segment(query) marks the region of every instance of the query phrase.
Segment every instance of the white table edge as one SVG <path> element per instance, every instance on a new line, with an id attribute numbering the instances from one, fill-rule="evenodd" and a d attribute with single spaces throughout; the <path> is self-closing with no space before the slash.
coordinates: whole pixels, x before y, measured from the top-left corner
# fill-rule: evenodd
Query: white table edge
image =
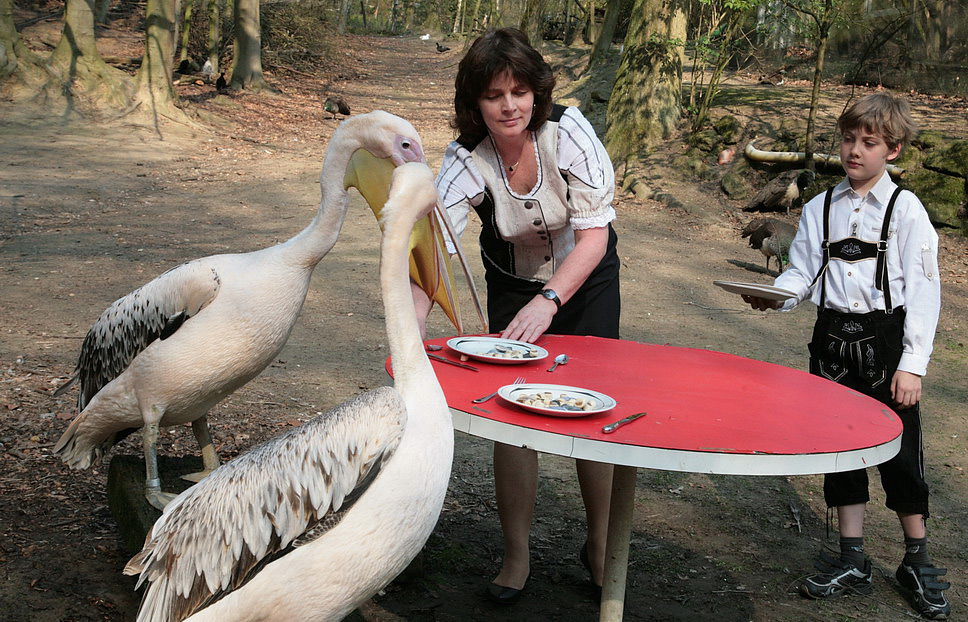
<path id="1" fill-rule="evenodd" d="M 849 471 L 874 466 L 890 459 L 899 451 L 901 440 L 900 434 L 890 441 L 880 445 L 839 452 L 792 454 L 742 453 L 667 449 L 623 444 L 526 428 L 451 408 L 452 417 L 455 430 L 491 440 L 563 456 L 620 465 L 663 470 L 712 474 L 776 476 L 785 475 L 806 475 Z"/>

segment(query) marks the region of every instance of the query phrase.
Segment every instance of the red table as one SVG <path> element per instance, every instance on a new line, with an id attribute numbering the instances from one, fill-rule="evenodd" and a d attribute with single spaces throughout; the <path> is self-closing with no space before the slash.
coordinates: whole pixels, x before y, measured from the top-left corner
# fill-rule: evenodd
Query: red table
<path id="1" fill-rule="evenodd" d="M 846 471 L 875 465 L 893 457 L 899 449 L 902 424 L 893 411 L 872 398 L 802 371 L 713 351 L 590 337 L 545 335 L 536 343 L 549 351 L 548 359 L 506 366 L 469 360 L 477 372 L 431 360 L 453 414 L 454 428 L 477 436 L 553 454 L 616 464 L 613 484 L 601 620 L 621 620 L 637 467 L 718 474 L 791 475 Z M 497 397 L 478 406 L 470 401 L 513 381 L 520 375 L 530 383 L 551 383 L 592 389 L 613 396 L 619 404 L 609 412 L 577 418 L 562 418 L 530 413 Z M 608 435 L 601 432 L 603 425 L 644 410 L 648 414 Z M 446 347 L 447 337 L 426 342 L 445 346 L 437 354 L 458 362 L 459 354 Z M 554 355 L 566 352 L 570 361 L 548 374 Z"/>

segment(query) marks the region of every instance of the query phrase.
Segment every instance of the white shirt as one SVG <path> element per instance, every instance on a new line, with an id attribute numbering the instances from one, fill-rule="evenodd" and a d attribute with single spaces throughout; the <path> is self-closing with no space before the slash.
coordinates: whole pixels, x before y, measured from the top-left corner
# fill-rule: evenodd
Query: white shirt
<path id="1" fill-rule="evenodd" d="M 611 202 L 614 196 L 614 171 L 609 156 L 591 125 L 576 107 L 567 107 L 557 126 L 557 166 L 559 170 L 567 172 L 569 192 L 568 219 L 572 230 L 603 227 L 616 218 Z M 463 233 L 471 207 L 479 205 L 484 196 L 485 182 L 468 151 L 455 141 L 446 150 L 436 182 L 442 205 L 446 208 L 457 233 Z M 530 196 L 514 194 L 515 198 L 526 199 Z M 541 187 L 540 182 L 533 191 Z"/>
<path id="2" fill-rule="evenodd" d="M 898 369 L 923 376 L 929 362 L 940 309 L 940 279 L 937 260 L 938 237 L 922 204 L 912 192 L 904 191 L 897 197 L 890 225 L 886 259 L 892 307 L 905 307 L 906 313 L 903 330 L 903 350 Z M 789 252 L 790 268 L 775 280 L 775 286 L 795 292 L 797 296 L 785 303 L 781 310 L 790 311 L 808 297 L 819 306 L 822 286 L 826 288 L 825 307 L 847 313 L 863 313 L 885 309 L 884 295 L 874 285 L 876 260 L 849 262 L 831 259 L 824 276 L 819 279 L 814 287 L 810 287 L 822 263 L 823 218 L 824 192 L 804 205 L 798 230 Z M 886 206 L 896 186 L 886 171 L 864 198 L 856 194 L 846 178 L 833 189 L 829 222 L 829 241 L 835 241 L 850 237 L 875 242 L 879 240 Z"/>

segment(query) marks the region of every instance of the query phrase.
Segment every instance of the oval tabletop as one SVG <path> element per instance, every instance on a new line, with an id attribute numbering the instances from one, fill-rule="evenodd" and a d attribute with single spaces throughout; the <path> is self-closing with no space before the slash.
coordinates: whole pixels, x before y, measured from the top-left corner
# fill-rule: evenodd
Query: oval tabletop
<path id="1" fill-rule="evenodd" d="M 549 359 L 515 365 L 497 365 L 467 360 L 478 372 L 430 359 L 454 415 L 455 429 L 485 438 L 556 454 L 623 465 L 692 472 L 758 475 L 787 475 L 846 471 L 874 465 L 892 458 L 899 450 L 902 425 L 896 414 L 881 402 L 825 379 L 795 369 L 714 351 L 591 337 L 545 335 L 536 343 L 550 352 Z M 581 417 L 556 417 L 529 412 L 498 397 L 477 405 L 471 401 L 512 382 L 521 375 L 530 383 L 557 384 L 590 389 L 613 397 L 618 403 L 612 411 Z M 647 414 L 607 435 L 601 430 L 604 425 L 641 411 Z M 427 344 L 445 346 L 434 354 L 459 362 L 460 354 L 446 347 L 447 338 L 427 340 Z M 569 361 L 549 374 L 552 357 L 566 352 Z"/>

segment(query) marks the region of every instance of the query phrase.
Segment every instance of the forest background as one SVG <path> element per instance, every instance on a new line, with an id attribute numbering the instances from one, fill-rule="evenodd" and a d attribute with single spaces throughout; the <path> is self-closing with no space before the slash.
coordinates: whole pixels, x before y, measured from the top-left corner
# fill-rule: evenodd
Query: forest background
<path id="1" fill-rule="evenodd" d="M 964 375 L 968 266 L 964 209 L 968 130 L 965 3 L 921 1 L 678 2 L 637 0 L 617 3 L 478 0 L 443 2 L 116 2 L 0 2 L 0 284 L 4 323 L 0 352 L 0 559 L 2 620 L 132 620 L 138 597 L 120 570 L 131 553 L 120 538 L 104 491 L 108 467 L 69 472 L 50 452 L 73 413 L 72 396 L 54 398 L 50 391 L 70 374 L 84 333 L 106 304 L 177 263 L 209 254 L 259 248 L 287 238 L 318 201 L 318 160 L 337 122 L 323 107 L 328 96 L 343 96 L 355 113 L 383 107 L 414 122 L 433 165 L 453 137 L 448 125 L 454 71 L 465 44 L 483 28 L 513 24 L 528 29 L 558 73 L 557 100 L 582 107 L 605 139 L 619 174 L 618 228 L 623 250 L 623 337 L 640 341 L 710 348 L 802 369 L 811 316 L 755 313 L 710 285 L 714 278 L 769 281 L 775 274 L 739 235 L 756 193 L 789 169 L 816 168 L 813 194 L 843 173 L 826 157 L 837 152 L 835 117 L 853 98 L 884 87 L 907 95 L 923 132 L 904 156 L 902 182 L 922 196 L 940 233 L 944 303 L 932 368 L 925 381 L 928 471 L 934 494 L 931 528 L 936 558 L 949 569 L 956 612 L 965 610 L 968 486 L 964 477 L 968 392 Z M 798 574 L 810 570 L 818 547 L 829 543 L 818 478 L 741 478 L 652 471 L 640 475 L 626 620 L 692 619 L 714 615 L 725 620 L 909 619 L 911 610 L 891 587 L 898 529 L 875 492 L 869 527 L 878 583 L 874 598 L 812 604 L 787 591 Z M 569 462 L 545 456 L 535 535 L 536 574 L 527 600 L 510 612 L 491 610 L 478 593 L 500 556 L 486 444 L 459 434 L 454 473 L 442 519 L 424 554 L 422 571 L 402 577 L 361 614 L 370 619 L 594 620 L 575 555 L 583 537 L 577 492 Z M 213 410 L 216 444 L 226 458 L 367 388 L 383 384 L 384 329 L 375 296 L 372 217 L 355 213 L 319 271 L 299 324 L 278 362 Z M 190 431 L 172 428 L 165 435 L 164 455 L 194 454 Z M 797 204 L 768 215 L 795 225 Z M 776 162 L 744 157 L 751 142 Z M 138 454 L 137 434 L 113 454 Z"/>

